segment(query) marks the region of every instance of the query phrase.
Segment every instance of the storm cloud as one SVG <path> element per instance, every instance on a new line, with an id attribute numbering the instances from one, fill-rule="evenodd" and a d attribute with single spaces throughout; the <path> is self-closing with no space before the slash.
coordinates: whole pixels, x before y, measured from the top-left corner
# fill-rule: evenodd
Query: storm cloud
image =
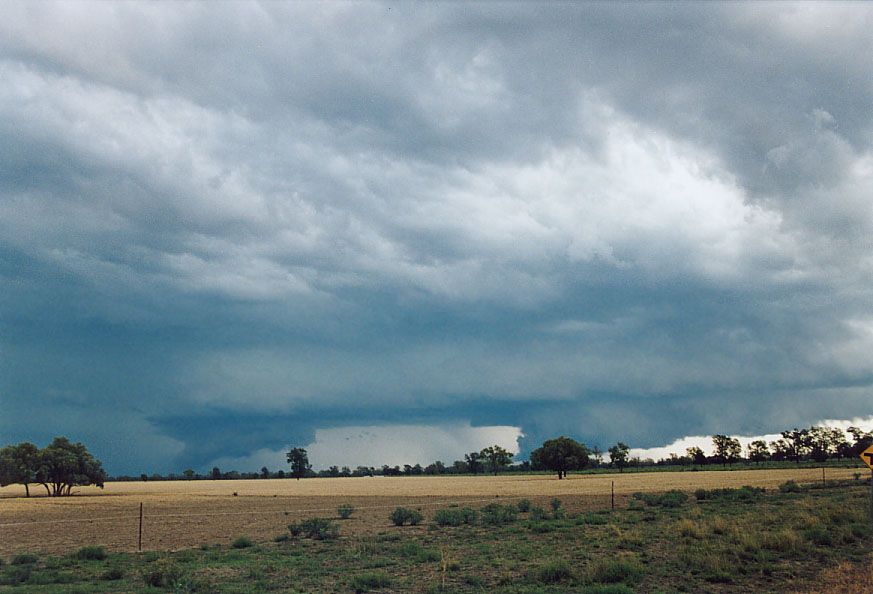
<path id="1" fill-rule="evenodd" d="M 21 3 L 6 4 L 0 32 L 0 441 L 46 441 L 58 433 L 87 442 L 112 473 L 167 471 L 251 459 L 348 428 L 421 429 L 437 441 L 416 451 L 437 455 L 449 426 L 518 437 L 522 457 L 547 437 L 564 433 L 603 447 L 620 439 L 642 449 L 709 432 L 760 435 L 826 418 L 869 417 L 873 376 L 873 62 L 873 9 L 863 4 L 388 4 Z"/>

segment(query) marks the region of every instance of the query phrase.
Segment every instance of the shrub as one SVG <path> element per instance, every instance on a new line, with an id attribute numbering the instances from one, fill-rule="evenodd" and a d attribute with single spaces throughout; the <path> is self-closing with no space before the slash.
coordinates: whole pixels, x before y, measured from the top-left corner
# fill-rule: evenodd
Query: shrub
<path id="1" fill-rule="evenodd" d="M 557 560 L 545 564 L 537 568 L 535 574 L 537 581 L 547 584 L 558 583 L 571 578 L 572 574 L 570 568 L 565 561 Z"/>
<path id="2" fill-rule="evenodd" d="M 252 546 L 253 544 L 250 538 L 244 536 L 240 536 L 234 540 L 231 544 L 231 548 L 239 549 L 248 548 Z"/>
<path id="3" fill-rule="evenodd" d="M 590 569 L 589 574 L 591 581 L 601 583 L 622 583 L 633 584 L 639 581 L 643 575 L 643 570 L 640 564 L 635 560 L 624 558 L 613 558 L 611 559 L 600 559 L 593 564 Z"/>
<path id="4" fill-rule="evenodd" d="M 606 585 L 598 585 L 588 586 L 582 589 L 578 594 L 634 594 L 634 590 L 623 584 L 610 584 Z"/>
<path id="5" fill-rule="evenodd" d="M 300 524 L 293 524 L 289 525 L 289 530 L 293 536 L 301 536 L 315 540 L 332 540 L 338 538 L 339 534 L 339 528 L 336 523 L 328 519 L 322 518 L 311 518 L 301 522 Z"/>
<path id="6" fill-rule="evenodd" d="M 274 542 L 279 543 L 286 542 L 290 540 L 290 538 L 289 534 L 287 534 L 283 533 L 276 536 L 273 539 Z"/>
<path id="7" fill-rule="evenodd" d="M 30 553 L 24 553 L 13 556 L 10 562 L 13 565 L 28 565 L 35 564 L 39 559 L 38 555 Z"/>
<path id="8" fill-rule="evenodd" d="M 361 593 L 369 591 L 376 588 L 382 588 L 390 586 L 391 580 L 387 574 L 380 572 L 372 572 L 358 575 L 351 579 L 350 587 L 357 593 Z"/>
<path id="9" fill-rule="evenodd" d="M 744 486 L 738 489 L 734 488 L 725 488 L 709 490 L 699 489 L 695 491 L 695 498 L 699 501 L 714 500 L 727 501 L 750 502 L 755 501 L 761 497 L 765 492 L 765 488 Z"/>
<path id="10" fill-rule="evenodd" d="M 589 512 L 588 513 L 577 515 L 575 522 L 578 525 L 586 524 L 593 525 L 604 525 L 608 523 L 608 519 L 605 515 Z"/>
<path id="11" fill-rule="evenodd" d="M 352 505 L 347 503 L 342 503 L 337 509 L 338 514 L 341 519 L 346 519 L 350 518 L 355 509 Z"/>
<path id="12" fill-rule="evenodd" d="M 437 525 L 442 526 L 459 526 L 464 524 L 473 525 L 477 522 L 477 512 L 471 508 L 466 507 L 461 509 L 457 508 L 441 509 L 435 512 L 434 520 Z"/>
<path id="13" fill-rule="evenodd" d="M 423 547 L 415 542 L 405 543 L 399 550 L 399 552 L 403 557 L 412 558 L 419 563 L 440 561 L 442 557 L 441 553 L 437 550 Z"/>
<path id="14" fill-rule="evenodd" d="M 107 554 L 104 548 L 100 546 L 87 546 L 79 549 L 74 555 L 77 559 L 84 560 L 106 560 Z"/>
<path id="15" fill-rule="evenodd" d="M 122 569 L 117 567 L 111 567 L 104 572 L 100 577 L 101 580 L 108 581 L 114 581 L 122 579 L 124 577 L 124 573 Z"/>
<path id="16" fill-rule="evenodd" d="M 492 503 L 485 506 L 481 509 L 481 520 L 483 525 L 498 525 L 511 523 L 515 521 L 517 512 L 514 506 Z"/>
<path id="17" fill-rule="evenodd" d="M 550 502 L 551 510 L 556 511 L 561 507 L 561 503 L 560 499 L 556 498 L 553 498 Z"/>
<path id="18" fill-rule="evenodd" d="M 421 522 L 423 518 L 421 513 L 415 510 L 411 510 L 407 508 L 398 507 L 389 516 L 394 525 L 398 526 L 402 526 L 407 523 L 410 525 L 417 525 Z"/>
<path id="19" fill-rule="evenodd" d="M 33 566 L 29 564 L 10 567 L 0 576 L 0 584 L 11 585 L 23 584 L 30 580 L 33 570 Z"/>
<path id="20" fill-rule="evenodd" d="M 533 506 L 530 511 L 530 519 L 534 521 L 541 521 L 547 519 L 548 517 L 544 509 L 538 506 Z"/>
<path id="21" fill-rule="evenodd" d="M 523 499 L 517 502 L 517 508 L 520 513 L 526 513 L 530 511 L 531 507 L 531 501 L 528 499 Z"/>
<path id="22" fill-rule="evenodd" d="M 552 524 L 544 522 L 535 522 L 530 524 L 530 530 L 535 533 L 540 534 L 551 532 L 555 531 L 555 528 Z"/>
<path id="23" fill-rule="evenodd" d="M 679 507 L 686 502 L 688 498 L 687 494 L 679 490 L 673 490 L 663 493 L 654 494 L 650 493 L 634 493 L 632 497 L 636 500 L 643 501 L 647 506 L 654 507 L 659 507 L 674 508 Z"/>
<path id="24" fill-rule="evenodd" d="M 802 487 L 792 480 L 787 481 L 787 482 L 780 484 L 778 488 L 781 493 L 798 493 L 802 491 Z"/>
<path id="25" fill-rule="evenodd" d="M 167 563 L 165 564 L 156 566 L 145 572 L 142 576 L 146 585 L 158 588 L 172 588 L 182 580 L 183 575 L 181 569 L 173 563 Z"/>

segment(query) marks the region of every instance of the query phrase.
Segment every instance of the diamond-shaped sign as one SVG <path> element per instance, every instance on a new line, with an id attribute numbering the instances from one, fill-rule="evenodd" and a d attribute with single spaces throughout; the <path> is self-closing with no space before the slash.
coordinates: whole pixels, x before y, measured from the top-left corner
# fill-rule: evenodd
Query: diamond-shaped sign
<path id="1" fill-rule="evenodd" d="M 873 445 L 872 445 L 862 452 L 861 451 L 860 457 L 871 470 L 873 470 Z"/>

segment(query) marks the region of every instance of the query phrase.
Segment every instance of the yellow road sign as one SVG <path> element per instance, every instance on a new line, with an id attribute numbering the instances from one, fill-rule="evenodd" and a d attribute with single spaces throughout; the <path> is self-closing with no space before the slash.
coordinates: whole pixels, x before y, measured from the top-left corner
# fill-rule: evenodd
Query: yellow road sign
<path id="1" fill-rule="evenodd" d="M 862 452 L 861 451 L 860 457 L 871 470 L 873 470 L 873 445 L 872 445 Z"/>

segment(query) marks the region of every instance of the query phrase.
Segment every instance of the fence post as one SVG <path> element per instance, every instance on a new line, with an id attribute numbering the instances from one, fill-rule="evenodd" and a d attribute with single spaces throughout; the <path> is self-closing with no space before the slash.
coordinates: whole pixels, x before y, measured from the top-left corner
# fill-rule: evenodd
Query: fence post
<path id="1" fill-rule="evenodd" d="M 143 504 L 141 501 L 139 508 L 139 519 L 138 542 L 138 551 L 141 552 L 142 550 L 142 541 L 143 519 Z"/>
<path id="2" fill-rule="evenodd" d="M 611 483 L 611 509 L 614 510 L 615 508 L 615 498 L 614 483 L 614 479 Z"/>

